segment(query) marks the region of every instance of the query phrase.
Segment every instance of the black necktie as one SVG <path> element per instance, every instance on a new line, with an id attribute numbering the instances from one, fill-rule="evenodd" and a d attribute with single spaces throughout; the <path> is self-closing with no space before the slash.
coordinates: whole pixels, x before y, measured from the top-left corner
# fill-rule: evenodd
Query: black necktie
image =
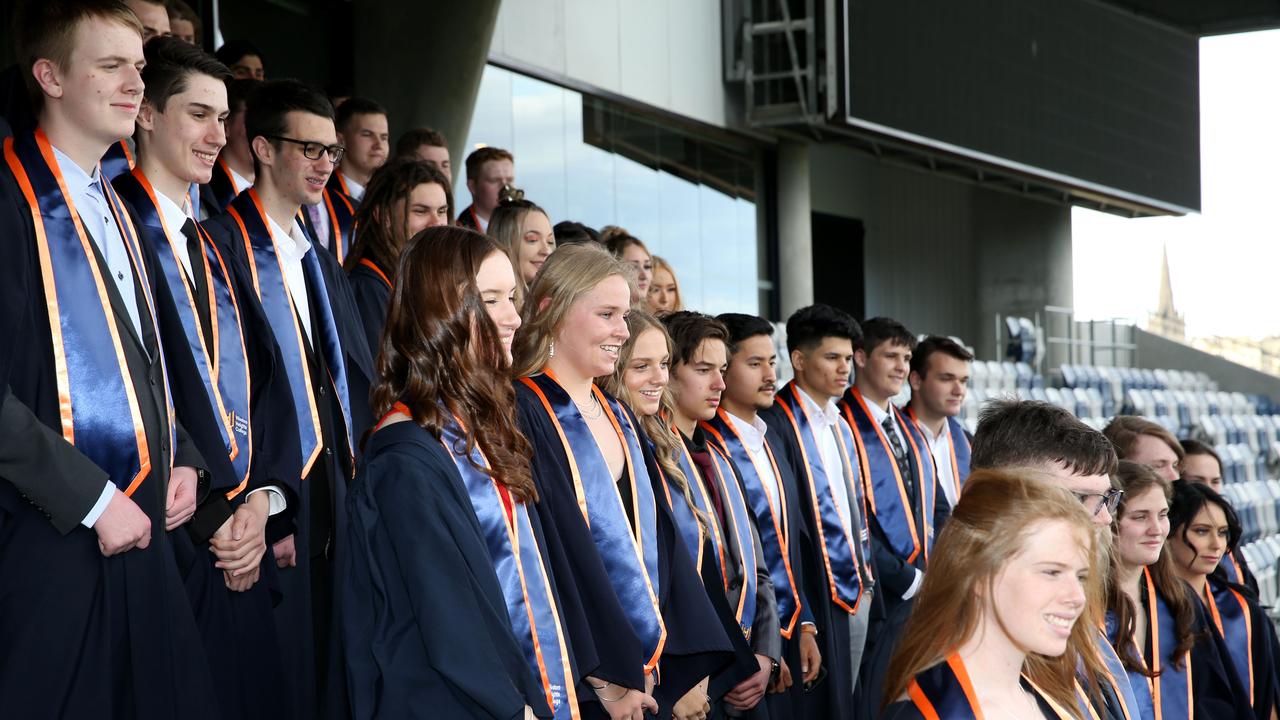
<path id="1" fill-rule="evenodd" d="M 195 299 L 197 315 L 207 344 L 212 343 L 212 320 L 209 304 L 209 290 L 205 273 L 203 247 L 193 219 L 187 218 L 180 230 L 186 240 L 190 269 L 189 278 Z M 211 356 L 214 351 L 210 348 Z"/>
<path id="2" fill-rule="evenodd" d="M 910 497 L 914 497 L 914 484 L 906 451 L 895 428 L 892 415 L 885 415 L 882 426 L 887 437 L 905 487 Z"/>

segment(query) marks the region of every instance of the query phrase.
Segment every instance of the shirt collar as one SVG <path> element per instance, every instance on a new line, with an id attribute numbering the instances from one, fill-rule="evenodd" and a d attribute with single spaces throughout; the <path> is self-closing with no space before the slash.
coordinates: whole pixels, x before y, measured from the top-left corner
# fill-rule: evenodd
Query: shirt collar
<path id="1" fill-rule="evenodd" d="M 242 191 L 248 188 L 252 185 L 249 181 L 238 173 L 227 164 L 227 169 L 231 174 L 235 187 Z"/>
<path id="2" fill-rule="evenodd" d="M 189 215 L 183 211 L 181 207 L 166 195 L 158 190 L 155 193 L 160 206 L 159 209 L 163 219 L 166 230 L 173 232 L 180 232 L 186 220 L 191 219 Z"/>
<path id="3" fill-rule="evenodd" d="M 101 188 L 97 187 L 100 179 L 99 166 L 95 165 L 91 175 L 87 173 L 66 154 L 56 147 L 51 145 L 58 168 L 70 191 L 75 194 L 82 194 L 92 188 L 97 189 L 101 193 Z"/>
<path id="4" fill-rule="evenodd" d="M 889 417 L 890 414 L 888 410 L 868 400 L 867 405 L 877 425 L 882 425 L 886 417 Z"/>
<path id="5" fill-rule="evenodd" d="M 833 426 L 839 419 L 839 412 L 833 399 L 828 399 L 824 407 L 819 407 L 814 399 L 798 385 L 795 386 L 808 412 L 813 415 L 825 426 Z"/>
<path id="6" fill-rule="evenodd" d="M 749 450 L 755 453 L 761 450 L 765 442 L 765 435 L 768 429 L 766 424 L 757 415 L 750 423 L 726 411 L 727 416 Z"/>
<path id="7" fill-rule="evenodd" d="M 931 429 L 923 423 L 917 422 L 918 425 L 933 445 L 948 438 L 950 434 L 950 424 L 948 420 L 944 418 L 942 425 L 941 431 L 935 435 Z"/>
<path id="8" fill-rule="evenodd" d="M 358 201 L 362 200 L 365 190 L 365 186 L 345 175 L 343 177 L 352 198 Z"/>
<path id="9" fill-rule="evenodd" d="M 290 230 L 286 231 L 277 224 L 271 217 L 267 216 L 267 221 L 278 251 L 287 261 L 298 262 L 310 251 L 312 246 L 305 233 L 298 226 L 298 222 L 290 223 Z"/>

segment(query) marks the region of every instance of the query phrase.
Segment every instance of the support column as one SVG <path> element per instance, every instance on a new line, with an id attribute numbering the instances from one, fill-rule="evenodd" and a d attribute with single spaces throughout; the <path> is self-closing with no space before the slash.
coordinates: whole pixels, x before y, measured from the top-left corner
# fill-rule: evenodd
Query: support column
<path id="1" fill-rule="evenodd" d="M 469 149 L 464 147 L 499 11 L 501 0 L 469 0 L 464 3 L 433 0 L 414 2 L 386 2 L 382 0 L 355 0 L 353 35 L 356 61 L 355 92 L 380 102 L 388 109 L 392 142 L 408 129 L 427 125 L 443 133 L 449 141 L 455 183 L 463 178 L 463 161 Z"/>
<path id="2" fill-rule="evenodd" d="M 784 141 L 777 146 L 777 184 L 779 255 L 779 271 L 781 316 L 784 320 L 797 310 L 813 303 L 814 296 L 810 182 L 810 145 L 803 143 Z"/>

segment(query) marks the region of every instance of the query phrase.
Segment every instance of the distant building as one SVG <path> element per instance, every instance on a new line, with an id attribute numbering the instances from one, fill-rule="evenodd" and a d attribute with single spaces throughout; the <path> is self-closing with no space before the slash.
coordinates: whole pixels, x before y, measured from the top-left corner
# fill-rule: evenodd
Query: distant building
<path id="1" fill-rule="evenodd" d="M 1183 315 L 1177 312 L 1173 300 L 1167 251 L 1165 246 L 1162 255 L 1161 277 L 1157 310 L 1149 315 L 1146 330 L 1164 337 L 1182 342 L 1186 342 L 1185 323 Z"/>

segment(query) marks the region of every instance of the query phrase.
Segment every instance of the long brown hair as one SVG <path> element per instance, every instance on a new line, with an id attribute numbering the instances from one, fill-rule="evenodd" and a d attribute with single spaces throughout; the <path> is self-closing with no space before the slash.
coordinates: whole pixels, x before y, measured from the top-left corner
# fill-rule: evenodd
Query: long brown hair
<path id="1" fill-rule="evenodd" d="M 410 196 L 414 189 L 423 184 L 437 184 L 442 186 L 446 199 L 448 221 L 453 224 L 454 204 L 449 178 L 431 164 L 410 157 L 391 160 L 373 174 L 355 217 L 355 236 L 352 246 L 343 264 L 346 272 L 352 272 L 367 258 L 385 272 L 390 273 L 396 268 L 399 256 L 408 239 L 406 231 Z"/>
<path id="2" fill-rule="evenodd" d="M 1197 641 L 1195 601 L 1173 569 L 1166 540 L 1157 561 L 1148 567 L 1155 587 L 1173 612 L 1178 643 L 1172 654 L 1174 667 L 1180 667 L 1183 657 Z M 1121 560 L 1117 551 L 1113 555 L 1111 580 L 1108 585 L 1108 609 L 1116 618 L 1116 637 L 1123 641 L 1115 643 L 1117 655 L 1126 668 L 1150 677 L 1156 676 L 1134 652 L 1133 644 L 1122 640 L 1133 636 L 1136 608 L 1131 599 L 1117 581 L 1117 571 Z M 1119 486 L 1125 493 L 1116 511 L 1116 524 L 1124 517 L 1126 509 L 1124 498 L 1134 499 L 1152 488 L 1160 488 L 1167 502 L 1172 500 L 1172 484 L 1146 465 L 1122 459 L 1114 476 Z"/>
<path id="3" fill-rule="evenodd" d="M 390 411 L 396 402 L 403 402 L 410 409 L 414 422 L 439 437 L 451 410 L 467 430 L 467 454 L 478 445 L 488 458 L 493 476 L 523 502 L 538 499 L 527 460 L 532 454 L 531 445 L 514 424 L 515 398 L 496 327 L 485 310 L 475 279 L 483 261 L 502 250 L 484 235 L 457 226 L 438 226 L 425 229 L 408 242 L 399 260 L 398 281 L 393 286 L 371 396 L 378 417 Z"/>
<path id="4" fill-rule="evenodd" d="M 1095 649 L 1097 627 L 1089 620 L 1097 615 L 1094 605 L 1101 600 L 1099 556 L 1093 523 L 1079 502 L 1065 489 L 1025 472 L 981 470 L 970 475 L 956 508 L 936 541 L 927 573 L 901 640 L 889 666 L 885 688 L 885 705 L 902 695 L 917 674 L 944 661 L 978 631 L 985 598 L 992 597 L 995 578 L 1008 560 L 1024 550 L 1030 532 L 1040 523 L 1049 521 L 1068 522 L 1086 552 L 1089 566 L 1085 592 L 1087 606 L 1071 630 L 1065 653 L 1057 658 L 1028 653 L 1023 665 L 1026 676 L 1063 708 L 1076 709 L 1076 670 L 1082 662 L 1090 676 L 1099 677 L 1104 667 Z"/>
<path id="5" fill-rule="evenodd" d="M 708 520 L 694 502 L 688 479 L 680 468 L 676 456 L 676 440 L 668 420 L 672 415 L 672 401 L 669 389 L 663 388 L 658 413 L 648 416 L 637 415 L 641 428 L 652 444 L 654 456 L 663 473 L 680 492 L 688 503 L 704 532 L 708 529 Z M 631 360 L 639 336 L 650 330 L 661 332 L 669 354 L 672 350 L 672 341 L 662 322 L 645 311 L 633 309 L 627 317 L 627 323 L 630 336 L 620 349 L 618 362 L 612 375 L 596 379 L 596 384 L 618 400 L 635 409 L 634 397 L 624 381 L 624 373 Z"/>
<path id="6" fill-rule="evenodd" d="M 513 345 L 513 371 L 516 378 L 534 375 L 542 371 L 550 358 L 551 346 L 562 327 L 573 304 L 606 279 L 615 275 L 626 279 L 631 287 L 631 295 L 635 296 L 634 283 L 629 266 L 614 257 L 600 245 L 584 243 L 558 248 L 547 260 L 530 287 L 521 309 L 522 324 L 515 337 Z"/>

